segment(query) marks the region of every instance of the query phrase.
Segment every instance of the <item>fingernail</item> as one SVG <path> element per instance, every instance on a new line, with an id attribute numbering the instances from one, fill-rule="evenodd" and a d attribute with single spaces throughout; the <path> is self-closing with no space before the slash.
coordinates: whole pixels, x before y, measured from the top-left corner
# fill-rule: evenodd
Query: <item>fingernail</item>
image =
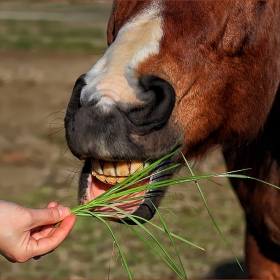
<path id="1" fill-rule="evenodd" d="M 67 216 L 71 214 L 71 211 L 69 207 L 61 206 L 59 206 L 57 207 L 60 214 L 60 216 Z"/>

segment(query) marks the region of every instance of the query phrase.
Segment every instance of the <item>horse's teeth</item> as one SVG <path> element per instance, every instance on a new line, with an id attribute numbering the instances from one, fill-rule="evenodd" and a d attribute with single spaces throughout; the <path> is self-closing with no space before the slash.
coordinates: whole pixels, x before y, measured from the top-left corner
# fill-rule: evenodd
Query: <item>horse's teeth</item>
<path id="1" fill-rule="evenodd" d="M 102 182 L 114 185 L 114 184 L 123 182 L 127 177 L 135 173 L 141 171 L 144 167 L 148 167 L 149 163 L 137 162 L 117 162 L 101 161 L 97 159 L 92 159 L 92 175 L 99 179 Z"/>
<path id="2" fill-rule="evenodd" d="M 118 183 L 118 178 L 116 177 L 108 177 L 110 176 L 106 177 L 106 182 L 109 184 L 113 184 L 113 185 L 117 183 Z"/>
<path id="3" fill-rule="evenodd" d="M 150 164 L 151 163 L 145 162 L 144 164 L 144 168 L 148 167 Z"/>
<path id="4" fill-rule="evenodd" d="M 97 174 L 95 175 L 100 181 L 105 182 L 106 182 L 106 176 L 104 175 Z"/>
<path id="5" fill-rule="evenodd" d="M 96 173 L 101 174 L 103 174 L 103 171 L 99 160 L 95 159 L 93 159 L 92 162 L 93 169 Z"/>
<path id="6" fill-rule="evenodd" d="M 103 174 L 109 176 L 116 176 L 115 168 L 112 162 L 106 161 L 105 160 L 103 167 Z"/>
<path id="7" fill-rule="evenodd" d="M 116 180 L 117 178 L 117 183 L 120 183 L 124 181 L 127 177 L 117 177 Z"/>
<path id="8" fill-rule="evenodd" d="M 128 164 L 125 162 L 117 162 L 116 165 L 116 175 L 121 177 L 125 176 L 129 176 L 130 174 L 130 172 Z"/>
<path id="9" fill-rule="evenodd" d="M 134 174 L 134 173 L 142 170 L 143 168 L 143 162 L 131 162 L 130 170 L 130 174 Z"/>

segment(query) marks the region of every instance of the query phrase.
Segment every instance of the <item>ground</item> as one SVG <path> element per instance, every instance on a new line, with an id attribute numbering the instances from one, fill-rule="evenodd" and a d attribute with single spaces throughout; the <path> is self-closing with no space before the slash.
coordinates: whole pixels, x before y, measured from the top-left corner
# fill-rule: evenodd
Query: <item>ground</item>
<path id="1" fill-rule="evenodd" d="M 39 22 L 1 19 L 0 13 L 0 148 L 0 187 L 1 199 L 12 201 L 28 207 L 45 207 L 49 201 L 54 200 L 69 206 L 74 206 L 77 202 L 77 182 L 82 162 L 74 158 L 68 150 L 64 137 L 63 121 L 67 104 L 75 81 L 81 74 L 89 70 L 94 62 L 98 59 L 100 51 L 105 49 L 106 40 L 105 36 L 106 20 L 94 24 L 77 19 L 78 25 L 68 21 L 59 22 L 47 21 L 43 24 Z M 54 252 L 36 261 L 32 260 L 23 264 L 11 264 L 0 256 L 0 278 L 5 279 L 53 279 L 126 278 L 127 276 L 111 237 L 104 226 L 94 219 L 80 217 L 73 230 L 64 243 Z M 168 225 L 173 232 L 203 247 L 204 252 L 190 246 L 178 244 L 179 250 L 189 278 L 230 278 L 245 277 L 237 267 L 236 263 L 229 249 L 217 232 L 203 204 L 195 185 L 191 184 L 169 189 L 167 196 L 162 205 L 161 210 Z M 226 179 L 201 182 L 204 195 L 217 222 L 239 260 L 243 261 L 243 215 L 238 203 Z M 112 225 L 122 246 L 135 279 L 160 279 L 176 278 L 175 274 L 136 237 L 124 225 Z M 207 158 L 200 168 L 202 173 L 221 172 L 225 170 L 221 156 L 218 152 L 211 158 Z M 56 9 L 71 12 L 94 12 L 98 7 L 94 6 L 70 7 L 66 5 Z M 0 10 L 23 10 L 18 6 L 10 6 L 4 3 Z M 172 251 L 167 236 L 160 236 L 162 243 Z M 90 44 L 86 44 L 91 29 L 96 39 L 90 38 Z M 40 10 L 35 3 L 29 10 Z M 44 12 L 55 8 L 50 5 L 44 8 Z M 61 44 L 50 44 L 59 40 Z M 24 45 L 20 38 L 25 38 Z M 108 6 L 105 11 L 108 17 Z"/>

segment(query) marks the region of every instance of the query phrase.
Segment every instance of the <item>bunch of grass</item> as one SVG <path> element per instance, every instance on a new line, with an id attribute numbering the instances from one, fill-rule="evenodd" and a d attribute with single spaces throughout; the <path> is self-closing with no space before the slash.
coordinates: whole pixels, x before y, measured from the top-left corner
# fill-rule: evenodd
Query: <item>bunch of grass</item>
<path id="1" fill-rule="evenodd" d="M 71 209 L 74 214 L 85 217 L 95 217 L 106 225 L 116 245 L 125 268 L 130 279 L 133 279 L 133 277 L 128 264 L 121 247 L 110 225 L 106 219 L 118 216 L 122 216 L 130 218 L 142 230 L 152 239 L 157 246 L 152 245 L 147 238 L 144 237 L 137 228 L 130 225 L 123 219 L 119 218 L 126 226 L 161 258 L 165 264 L 171 268 L 177 275 L 181 279 L 187 279 L 187 277 L 185 269 L 174 241 L 176 239 L 202 250 L 204 249 L 181 237 L 171 232 L 158 209 L 155 206 L 156 214 L 162 226 L 159 226 L 152 222 L 125 212 L 116 206 L 117 203 L 122 203 L 129 200 L 138 199 L 140 197 L 124 199 L 120 197 L 127 196 L 140 192 L 144 190 L 149 190 L 167 187 L 190 182 L 194 182 L 198 190 L 204 204 L 211 218 L 213 223 L 235 258 L 242 271 L 242 268 L 238 260 L 220 229 L 209 209 L 208 205 L 200 187 L 198 181 L 204 179 L 208 179 L 216 177 L 220 177 L 252 179 L 271 185 L 263 181 L 240 174 L 235 173 L 239 171 L 216 174 L 205 174 L 195 175 L 189 164 L 182 153 L 184 164 L 190 172 L 190 176 L 169 179 L 130 188 L 128 188 L 151 177 L 151 173 L 156 167 L 179 151 L 174 151 L 149 165 L 140 171 L 132 175 L 122 182 L 114 186 L 95 199 L 85 204 L 77 206 Z M 173 260 L 171 256 L 153 233 L 142 222 L 153 227 L 157 230 L 166 233 L 173 247 L 177 257 L 177 261 Z M 176 169 L 181 164 L 175 164 L 153 174 L 153 176 L 169 170 Z M 104 207 L 113 209 L 116 213 L 115 214 L 96 211 L 99 207 Z"/>

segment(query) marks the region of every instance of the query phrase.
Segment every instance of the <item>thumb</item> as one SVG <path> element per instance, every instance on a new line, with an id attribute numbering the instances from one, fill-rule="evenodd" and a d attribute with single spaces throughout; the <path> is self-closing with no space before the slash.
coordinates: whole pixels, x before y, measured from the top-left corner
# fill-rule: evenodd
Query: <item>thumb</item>
<path id="1" fill-rule="evenodd" d="M 52 207 L 44 209 L 30 209 L 32 218 L 33 224 L 34 227 L 46 225 L 49 225 L 57 223 L 61 221 L 65 218 L 71 214 L 71 212 L 70 208 L 63 206 L 59 205 L 61 206 Z"/>

